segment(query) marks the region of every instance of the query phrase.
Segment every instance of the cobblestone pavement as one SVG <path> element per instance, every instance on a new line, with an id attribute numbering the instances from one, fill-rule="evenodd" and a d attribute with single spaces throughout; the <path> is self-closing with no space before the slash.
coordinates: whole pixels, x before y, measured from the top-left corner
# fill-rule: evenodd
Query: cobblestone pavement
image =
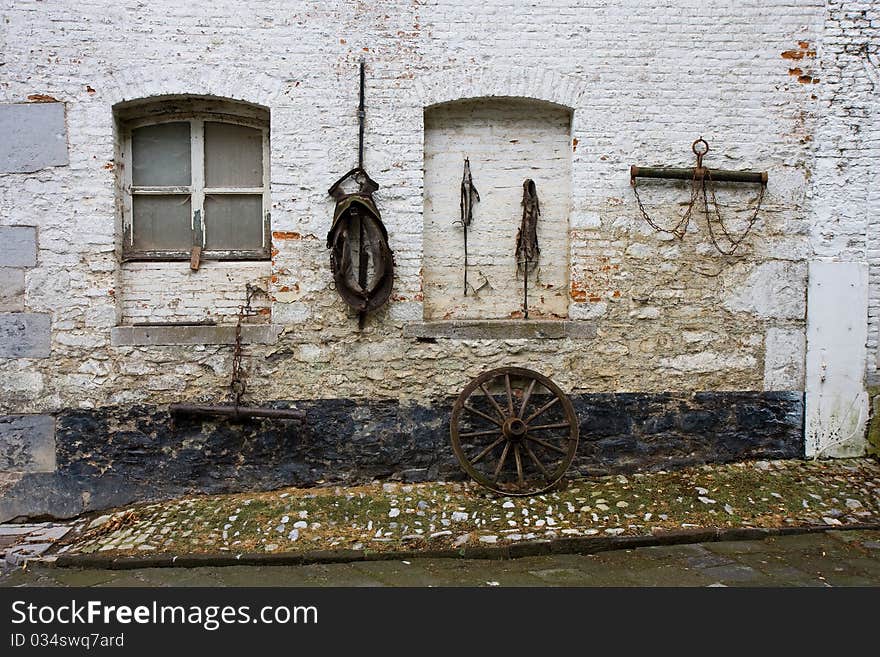
<path id="1" fill-rule="evenodd" d="M 180 555 L 195 554 L 299 553 L 314 550 L 351 550 L 369 552 L 444 550 L 508 546 L 535 540 L 575 540 L 649 535 L 700 528 L 736 529 L 743 528 L 840 527 L 880 523 L 880 462 L 867 458 L 830 461 L 764 461 L 699 466 L 681 470 L 577 479 L 556 490 L 522 499 L 493 495 L 471 482 L 431 482 L 411 485 L 388 482 L 353 487 L 293 488 L 267 492 L 191 497 L 136 505 L 76 519 L 72 531 L 51 550 L 60 555 L 94 555 L 107 558 L 164 554 Z"/>
<path id="2" fill-rule="evenodd" d="M 46 523 L 16 524 L 6 524 L 0 525 L 0 571 L 4 567 L 13 567 L 21 565 L 30 559 L 39 558 L 51 548 L 55 542 L 65 537 L 71 530 L 70 524 L 44 522 Z"/>
<path id="3" fill-rule="evenodd" d="M 450 559 L 415 559 L 408 561 L 378 561 L 283 567 L 248 566 L 122 570 L 87 570 L 33 566 L 0 575 L 0 586 L 422 586 L 835 586 L 880 586 L 880 531 L 838 531 L 771 538 L 760 541 L 735 541 L 643 548 L 587 555 L 561 555 L 525 558 L 501 561 Z"/>

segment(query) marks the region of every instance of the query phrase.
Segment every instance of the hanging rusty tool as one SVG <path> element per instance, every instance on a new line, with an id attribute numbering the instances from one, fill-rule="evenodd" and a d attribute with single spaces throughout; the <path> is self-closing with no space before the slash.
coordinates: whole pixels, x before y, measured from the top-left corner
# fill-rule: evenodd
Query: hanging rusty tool
<path id="1" fill-rule="evenodd" d="M 703 167 L 703 158 L 710 150 L 707 142 L 701 137 L 692 143 L 692 150 L 696 157 L 696 166 L 691 168 L 647 167 L 631 166 L 631 183 L 641 214 L 648 224 L 657 231 L 672 235 L 681 240 L 686 233 L 697 199 L 702 198 L 709 235 L 714 247 L 723 255 L 732 255 L 748 235 L 756 222 L 765 193 L 768 180 L 768 172 L 718 170 Z M 636 183 L 636 178 L 691 180 L 691 197 L 687 208 L 673 227 L 663 228 L 650 217 L 641 200 Z M 746 228 L 739 237 L 733 237 L 725 225 L 716 201 L 715 182 L 752 183 L 761 185 L 754 208 L 746 224 Z M 729 245 L 729 249 L 722 247 L 715 233 L 713 222 L 717 224 Z M 714 210 L 710 210 L 709 196 Z M 714 214 L 714 219 L 709 214 Z"/>
<path id="2" fill-rule="evenodd" d="M 358 168 L 363 169 L 364 136 L 365 122 L 365 62 L 362 57 L 359 64 L 359 104 L 358 111 L 359 133 L 358 162 Z M 358 266 L 358 283 L 361 289 L 366 289 L 368 270 L 368 255 L 364 244 L 365 234 L 364 221 L 361 217 L 358 221 L 359 234 L 358 247 L 359 251 Z M 364 329 L 366 318 L 366 311 L 361 309 L 358 313 L 358 321 L 359 331 Z M 353 215 L 357 215 L 357 208 L 352 208 Z"/>
<path id="3" fill-rule="evenodd" d="M 251 306 L 253 298 L 259 293 L 265 294 L 264 290 L 249 283 L 246 286 L 246 302 L 240 306 L 235 332 L 231 378 L 229 386 L 229 395 L 231 404 L 221 405 L 209 405 L 178 403 L 169 405 L 169 410 L 172 415 L 199 415 L 229 417 L 236 419 L 259 417 L 263 418 L 304 420 L 306 416 L 304 412 L 294 409 L 271 409 L 241 406 L 242 399 L 247 389 L 247 372 L 242 365 L 243 350 L 242 327 L 245 318 L 259 314 Z"/>
<path id="4" fill-rule="evenodd" d="M 523 209 L 522 222 L 517 234 L 516 254 L 517 272 L 523 274 L 523 310 L 524 318 L 528 320 L 528 274 L 537 267 L 540 251 L 537 238 L 537 223 L 540 216 L 540 207 L 535 182 L 531 179 L 526 179 L 523 184 L 523 196 L 522 203 Z"/>
<path id="5" fill-rule="evenodd" d="M 480 201 L 479 193 L 473 183 L 470 167 L 469 159 L 465 156 L 463 176 L 461 184 L 460 213 L 460 223 L 463 229 L 464 249 L 464 296 L 467 296 L 468 290 L 468 227 L 472 224 L 473 216 L 474 203 Z"/>
<path id="6" fill-rule="evenodd" d="M 383 305 L 390 296 L 393 283 L 393 254 L 388 243 L 388 235 L 372 194 L 380 187 L 363 169 L 365 106 L 365 61 L 360 61 L 360 91 L 358 112 L 359 128 L 358 166 L 347 173 L 332 185 L 328 192 L 336 201 L 333 223 L 327 238 L 327 246 L 331 251 L 331 266 L 337 291 L 346 303 L 358 312 L 359 329 L 364 329 L 367 313 Z M 355 193 L 346 193 L 341 185 L 349 180 L 353 180 L 359 185 Z M 355 238 L 357 242 L 357 272 L 353 269 Z"/>

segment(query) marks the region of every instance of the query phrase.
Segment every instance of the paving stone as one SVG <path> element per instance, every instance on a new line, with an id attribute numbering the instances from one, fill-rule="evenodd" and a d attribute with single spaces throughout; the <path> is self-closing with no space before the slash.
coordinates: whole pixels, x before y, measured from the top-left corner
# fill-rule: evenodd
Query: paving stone
<path id="1" fill-rule="evenodd" d="M 703 575 L 713 581 L 718 581 L 726 584 L 735 583 L 751 583 L 763 579 L 762 573 L 746 565 L 733 563 L 733 564 L 722 565 L 705 568 L 699 570 Z"/>
<path id="2" fill-rule="evenodd" d="M 426 572 L 417 561 L 406 564 L 399 561 L 365 561 L 353 564 L 356 569 L 379 581 L 388 586 L 414 586 L 418 587 L 431 586 L 438 586 L 443 584 L 442 579 L 433 576 Z"/>

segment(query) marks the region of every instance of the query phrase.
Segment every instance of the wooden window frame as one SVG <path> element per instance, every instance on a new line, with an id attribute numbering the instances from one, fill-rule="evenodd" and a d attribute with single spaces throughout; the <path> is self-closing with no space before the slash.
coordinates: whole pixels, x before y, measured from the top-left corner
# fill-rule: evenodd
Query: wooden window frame
<path id="1" fill-rule="evenodd" d="M 120 130 L 122 160 L 127 165 L 122 167 L 121 186 L 123 231 L 123 261 L 167 261 L 190 260 L 193 246 L 202 246 L 201 260 L 238 260 L 242 261 L 267 260 L 271 258 L 271 230 L 269 178 L 269 126 L 266 120 L 256 117 L 214 112 L 172 112 L 125 120 Z M 189 122 L 190 128 L 191 182 L 184 186 L 134 186 L 132 180 L 132 131 L 138 128 L 172 122 Z M 211 188 L 205 186 L 204 124 L 211 122 L 238 125 L 258 129 L 262 135 L 262 187 L 235 187 Z M 193 241 L 187 248 L 145 250 L 133 248 L 134 219 L 132 209 L 134 195 L 189 195 L 191 202 L 191 226 Z M 204 207 L 205 196 L 231 194 L 262 195 L 262 243 L 260 249 L 205 249 L 206 239 Z"/>

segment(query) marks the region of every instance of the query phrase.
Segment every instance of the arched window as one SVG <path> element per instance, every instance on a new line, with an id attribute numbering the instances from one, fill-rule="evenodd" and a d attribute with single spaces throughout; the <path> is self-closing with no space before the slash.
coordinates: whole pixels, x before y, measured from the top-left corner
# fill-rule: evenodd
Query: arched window
<path id="1" fill-rule="evenodd" d="M 170 98 L 126 104 L 115 107 L 120 137 L 120 177 L 124 243 L 123 253 L 126 260 L 163 260 L 190 259 L 196 269 L 201 259 L 234 260 L 268 259 L 270 255 L 269 194 L 269 119 L 267 109 L 239 102 L 202 98 Z"/>

